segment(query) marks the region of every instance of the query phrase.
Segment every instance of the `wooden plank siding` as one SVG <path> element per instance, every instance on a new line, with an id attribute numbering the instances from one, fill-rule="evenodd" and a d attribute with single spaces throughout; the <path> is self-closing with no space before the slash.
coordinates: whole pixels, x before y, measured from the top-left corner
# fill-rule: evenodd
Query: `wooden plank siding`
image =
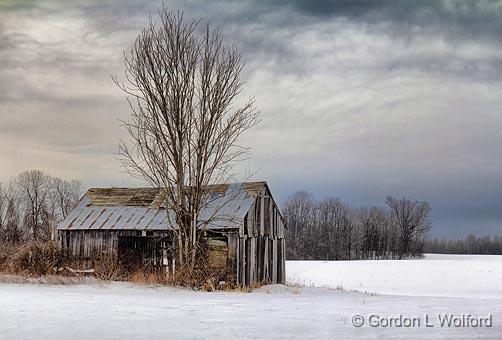
<path id="1" fill-rule="evenodd" d="M 89 258 L 96 254 L 109 255 L 116 255 L 118 250 L 118 242 L 119 236 L 142 236 L 142 231 L 134 230 L 59 230 L 59 238 L 63 247 L 69 249 L 73 256 L 81 258 Z M 149 232 L 149 236 L 157 236 L 159 237 L 166 236 L 170 233 L 166 231 L 154 231 Z"/>
<path id="2" fill-rule="evenodd" d="M 227 266 L 231 271 L 233 280 L 244 286 L 250 286 L 257 283 L 285 283 L 285 255 L 284 222 L 277 206 L 266 184 L 260 191 L 256 190 L 256 196 L 239 228 L 208 231 L 208 238 L 217 237 L 220 242 L 213 242 L 213 248 L 210 253 L 219 258 L 224 252 L 227 257 Z M 119 236 L 167 236 L 172 232 L 168 230 L 129 230 L 125 228 L 120 230 L 106 229 L 74 229 L 59 230 L 59 239 L 63 247 L 69 249 L 74 257 L 88 258 L 96 254 L 118 255 Z M 226 239 L 227 248 L 221 244 Z"/>
<path id="3" fill-rule="evenodd" d="M 285 283 L 285 253 L 284 224 L 277 206 L 271 195 L 267 186 L 265 186 L 262 191 L 258 194 L 254 203 L 251 207 L 246 216 L 239 234 L 240 241 L 238 243 L 240 249 L 236 251 L 241 257 L 238 262 L 239 268 L 236 268 L 236 278 L 239 283 L 245 285 L 251 285 L 255 283 Z"/>

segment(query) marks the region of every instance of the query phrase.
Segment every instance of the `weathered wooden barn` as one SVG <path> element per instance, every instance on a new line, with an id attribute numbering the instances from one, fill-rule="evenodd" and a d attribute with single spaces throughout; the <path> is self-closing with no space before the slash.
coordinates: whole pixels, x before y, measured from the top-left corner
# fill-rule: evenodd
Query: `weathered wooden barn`
<path id="1" fill-rule="evenodd" d="M 232 277 L 238 284 L 249 285 L 256 282 L 285 283 L 285 254 L 284 221 L 266 182 L 247 182 L 234 184 L 214 185 L 207 188 L 209 205 L 200 213 L 200 217 L 209 249 L 209 263 L 215 266 L 226 266 Z M 175 268 L 174 260 L 168 254 L 174 236 L 173 227 L 168 222 L 172 213 L 166 209 L 159 190 L 154 188 L 93 188 L 88 190 L 77 206 L 58 227 L 59 239 L 63 247 L 69 249 L 74 256 L 87 259 L 95 253 L 114 255 L 120 258 L 139 251 L 141 258 L 155 266 L 162 266 L 166 268 Z"/>

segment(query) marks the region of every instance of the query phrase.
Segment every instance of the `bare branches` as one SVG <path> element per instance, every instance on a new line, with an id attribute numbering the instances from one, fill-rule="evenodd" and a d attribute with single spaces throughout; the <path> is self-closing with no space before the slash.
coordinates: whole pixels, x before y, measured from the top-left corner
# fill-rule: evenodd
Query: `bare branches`
<path id="1" fill-rule="evenodd" d="M 79 200 L 83 193 L 83 189 L 82 184 L 79 180 L 75 180 L 67 181 L 57 177 L 52 180 L 52 196 L 54 203 L 58 208 L 61 220 L 63 220 L 67 217 L 69 213 L 77 204 Z"/>
<path id="2" fill-rule="evenodd" d="M 12 187 L 12 185 L 8 187 L 2 186 L 0 183 L 0 243 L 19 243 L 24 238 L 25 234 L 21 224 L 20 209 L 20 201 Z"/>
<path id="3" fill-rule="evenodd" d="M 423 201 L 412 201 L 411 199 L 407 198 L 396 199 L 389 195 L 386 202 L 392 213 L 392 217 L 400 231 L 401 245 L 401 252 L 406 255 L 410 250 L 412 240 L 418 235 L 422 235 L 431 229 L 431 222 L 429 219 L 430 208 L 428 203 Z"/>
<path id="4" fill-rule="evenodd" d="M 23 172 L 13 179 L 8 187 L 0 186 L 0 241 L 11 243 L 18 243 L 29 239 L 40 240 L 48 240 L 54 237 L 57 223 L 61 222 L 76 205 L 82 194 L 82 183 L 77 180 L 67 181 L 57 178 L 53 178 L 38 170 L 31 170 Z"/>
<path id="5" fill-rule="evenodd" d="M 350 259 L 385 258 L 399 258 L 422 255 L 425 235 L 431 227 L 429 216 L 430 209 L 428 203 L 420 201 L 413 201 L 407 198 L 396 199 L 392 197 L 387 198 L 388 208 L 376 207 L 369 207 L 353 208 L 340 200 L 332 197 L 319 201 L 314 201 L 311 195 L 305 192 L 297 192 L 287 199 L 283 211 L 287 227 L 286 236 L 289 245 L 288 249 L 289 257 L 295 259 L 343 260 Z"/>
<path id="6" fill-rule="evenodd" d="M 254 106 L 254 100 L 250 99 L 241 105 L 236 105 L 236 100 L 242 90 L 241 73 L 243 66 L 240 54 L 235 47 L 228 48 L 224 46 L 221 32 L 208 26 L 200 33 L 200 20 L 186 20 L 182 12 L 172 13 L 164 7 L 159 10 L 159 21 L 154 21 L 151 17 L 147 27 L 142 30 L 129 53 L 124 57 L 125 83 L 120 83 L 115 77 L 114 82 L 127 94 L 132 114 L 130 120 L 123 122 L 130 139 L 120 143 L 119 155 L 127 172 L 133 176 L 140 178 L 163 190 L 167 208 L 175 212 L 176 220 L 167 222 L 178 225 L 179 260 L 182 264 L 192 254 L 198 240 L 197 226 L 199 213 L 206 203 L 203 188 L 211 184 L 227 182 L 233 175 L 233 164 L 244 157 L 248 150 L 237 144 L 239 136 L 258 122 L 258 112 Z"/>
<path id="7" fill-rule="evenodd" d="M 50 238 L 50 231 L 44 220 L 47 209 L 47 200 L 50 188 L 50 177 L 38 170 L 24 171 L 15 179 L 16 186 L 20 191 L 21 198 L 25 202 L 27 214 L 25 216 L 25 223 L 31 229 L 35 240 Z"/>
<path id="8" fill-rule="evenodd" d="M 426 240 L 425 248 L 426 252 L 442 254 L 471 254 L 494 255 L 502 255 L 502 236 L 494 236 L 490 235 L 478 236 L 471 234 L 463 238 L 450 239 L 442 238 L 435 238 L 430 240 Z"/>

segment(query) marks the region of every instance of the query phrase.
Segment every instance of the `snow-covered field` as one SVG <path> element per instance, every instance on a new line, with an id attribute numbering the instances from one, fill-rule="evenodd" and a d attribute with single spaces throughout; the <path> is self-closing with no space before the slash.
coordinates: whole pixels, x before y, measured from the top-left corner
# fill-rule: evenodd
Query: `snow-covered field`
<path id="1" fill-rule="evenodd" d="M 362 292 L 396 295 L 451 297 L 497 298 L 502 299 L 502 256 L 494 255 L 452 255 L 426 254 L 425 259 L 419 260 L 348 261 L 287 261 L 287 277 L 290 284 L 321 287 L 340 288 Z"/>
<path id="2" fill-rule="evenodd" d="M 148 288 L 119 283 L 103 286 L 80 285 L 76 286 L 61 286 L 14 284 L 0 284 L 0 339 L 90 339 L 253 338 L 273 339 L 282 338 L 341 338 L 444 338 L 448 339 L 469 338 L 502 338 L 502 257 L 452 256 L 430 255 L 424 259 L 404 261 L 320 262 L 287 262 L 288 279 L 304 283 L 309 287 L 268 286 L 251 293 L 206 293 L 168 288 Z M 473 318 L 481 316 L 490 327 L 441 327 L 439 317 L 448 317 L 449 314 L 460 315 L 472 326 Z M 400 318 L 402 326 L 410 319 L 414 327 L 397 327 Z M 364 321 L 363 327 L 356 327 L 352 324 L 361 320 L 360 315 Z M 336 287 L 343 286 L 343 291 L 316 286 Z M 351 290 L 367 291 L 377 294 L 365 294 Z M 394 327 L 383 327 L 387 323 L 393 323 Z"/>

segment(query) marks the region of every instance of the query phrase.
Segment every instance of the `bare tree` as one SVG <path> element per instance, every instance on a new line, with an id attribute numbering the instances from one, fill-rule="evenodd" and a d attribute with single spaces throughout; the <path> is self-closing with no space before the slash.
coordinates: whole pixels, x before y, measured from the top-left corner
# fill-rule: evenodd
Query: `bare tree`
<path id="1" fill-rule="evenodd" d="M 64 220 L 68 215 L 76 206 L 83 192 L 82 183 L 78 180 L 67 181 L 60 178 L 56 177 L 51 179 L 50 184 L 50 191 L 46 205 L 46 211 L 43 217 L 46 219 L 45 223 L 50 226 L 50 238 L 55 239 L 57 235 L 57 224 Z"/>
<path id="2" fill-rule="evenodd" d="M 361 233 L 362 240 L 361 241 L 361 251 L 365 254 L 372 254 L 375 250 L 375 246 L 378 239 L 378 231 L 377 220 L 374 215 L 376 212 L 375 208 L 369 209 L 366 207 L 361 207 L 358 211 L 357 215 Z M 368 257 L 372 257 L 371 255 Z"/>
<path id="3" fill-rule="evenodd" d="M 406 199 L 396 200 L 389 200 L 394 208 L 396 204 L 399 210 L 381 207 L 367 207 L 353 208 L 336 197 L 328 197 L 320 201 L 315 201 L 310 193 L 302 191 L 292 194 L 285 202 L 283 212 L 287 227 L 286 232 L 286 237 L 288 244 L 288 258 L 293 259 L 339 260 L 362 259 L 378 259 L 412 257 L 421 256 L 423 252 L 425 243 L 425 236 L 431 225 L 428 216 L 429 210 L 427 202 L 417 202 Z"/>
<path id="4" fill-rule="evenodd" d="M 479 254 L 502 255 L 502 235 L 494 235 L 476 236 L 471 234 L 462 239 L 456 239 L 436 238 L 425 241 L 425 251 L 432 253 L 461 254 Z"/>
<path id="5" fill-rule="evenodd" d="M 5 242 L 5 237 L 6 233 L 5 229 L 7 224 L 8 199 L 7 194 L 1 182 L 0 185 L 0 240 Z"/>
<path id="6" fill-rule="evenodd" d="M 366 258 L 383 258 L 390 253 L 389 244 L 389 223 L 386 212 L 380 207 L 373 206 L 372 208 L 362 207 L 357 211 L 357 217 L 360 231 L 361 241 L 360 239 L 362 257 Z"/>
<path id="7" fill-rule="evenodd" d="M 24 219 L 25 228 L 32 233 L 33 239 L 38 240 L 46 240 L 50 239 L 51 233 L 49 222 L 47 201 L 50 189 L 51 181 L 50 177 L 38 170 L 29 170 L 21 173 L 14 181 L 19 191 L 20 197 L 25 210 Z"/>
<path id="8" fill-rule="evenodd" d="M 240 55 L 235 47 L 224 47 L 221 32 L 208 26 L 199 34 L 199 20 L 187 21 L 180 12 L 172 14 L 164 6 L 159 12 L 159 22 L 154 22 L 151 17 L 148 27 L 142 30 L 130 52 L 124 57 L 126 84 L 114 79 L 118 86 L 127 94 L 132 114 L 131 119 L 124 123 L 130 137 L 129 141 L 120 143 L 120 156 L 127 171 L 132 175 L 144 180 L 161 189 L 164 195 L 167 209 L 174 212 L 174 217 L 168 223 L 176 227 L 177 257 L 180 264 L 193 267 L 201 234 L 199 230 L 208 222 L 199 220 L 199 213 L 207 203 L 205 188 L 210 184 L 227 182 L 233 176 L 233 166 L 237 160 L 241 160 L 248 150 L 237 145 L 238 136 L 257 123 L 258 114 L 251 99 L 240 104 L 236 100 L 242 89 L 240 77 L 243 66 Z"/>
<path id="9" fill-rule="evenodd" d="M 424 236 L 425 233 L 431 229 L 432 223 L 429 218 L 430 208 L 428 203 L 423 201 L 412 201 L 411 199 L 407 198 L 396 199 L 391 196 L 388 196 L 386 202 L 391 210 L 394 219 L 400 233 L 400 256 L 406 255 L 412 253 L 412 240 L 420 241 L 420 238 Z"/>
<path id="10" fill-rule="evenodd" d="M 83 189 L 82 182 L 78 180 L 67 181 L 57 177 L 52 180 L 53 193 L 52 198 L 57 208 L 59 217 L 59 221 L 63 220 L 67 217 L 69 213 L 77 204 L 79 200 L 83 193 Z"/>
<path id="11" fill-rule="evenodd" d="M 0 240 L 1 242 L 14 244 L 19 243 L 24 239 L 24 231 L 20 223 L 20 213 L 19 200 L 14 193 L 10 185 L 7 189 L 0 184 Z"/>
<path id="12" fill-rule="evenodd" d="M 76 205 L 82 193 L 82 183 L 77 180 L 68 181 L 50 176 L 38 170 L 30 170 L 20 174 L 13 179 L 8 186 L 0 185 L 0 241 L 11 243 L 17 243 L 27 241 L 32 239 L 44 241 L 55 238 L 57 224 L 63 220 Z"/>
<path id="13" fill-rule="evenodd" d="M 322 241 L 317 240 L 315 241 L 321 245 L 322 253 L 321 258 L 326 259 L 340 259 L 344 258 L 345 247 L 344 240 L 347 239 L 344 235 L 344 229 L 347 225 L 348 219 L 346 218 L 349 212 L 348 208 L 339 198 L 329 197 L 317 204 L 319 213 L 317 225 L 321 228 L 318 235 L 322 235 L 321 239 Z"/>
<path id="14" fill-rule="evenodd" d="M 285 223 L 288 227 L 285 231 L 288 239 L 288 249 L 287 247 L 288 255 L 293 259 L 300 255 L 299 252 L 304 246 L 305 241 L 307 241 L 305 236 L 306 226 L 313 216 L 313 210 L 314 204 L 312 195 L 304 191 L 300 191 L 293 194 L 286 200 L 283 211 L 285 218 L 286 218 Z"/>

